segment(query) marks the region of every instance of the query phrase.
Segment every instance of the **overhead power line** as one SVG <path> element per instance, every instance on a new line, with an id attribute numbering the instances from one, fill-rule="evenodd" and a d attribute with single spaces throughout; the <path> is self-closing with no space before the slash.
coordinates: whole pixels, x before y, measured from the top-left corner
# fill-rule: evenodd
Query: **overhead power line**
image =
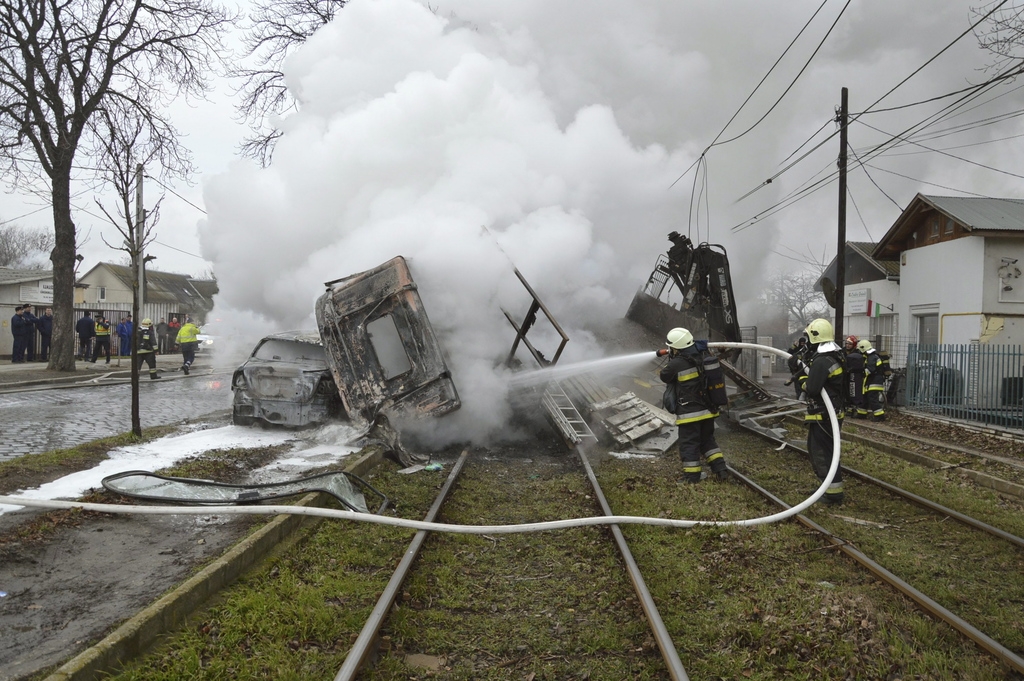
<path id="1" fill-rule="evenodd" d="M 863 111 L 850 119 L 851 124 L 868 113 L 872 112 L 875 106 L 888 97 L 952 47 L 967 35 L 972 33 L 974 29 L 1010 0 L 1002 0 L 998 4 L 921 65 L 891 88 Z M 772 182 L 826 143 L 838 134 L 838 130 L 810 150 L 793 161 L 736 200 L 737 202 L 743 200 Z M 1006 71 L 995 78 L 967 90 L 972 93 L 976 93 L 980 89 L 989 86 L 993 83 L 1005 79 Z"/>

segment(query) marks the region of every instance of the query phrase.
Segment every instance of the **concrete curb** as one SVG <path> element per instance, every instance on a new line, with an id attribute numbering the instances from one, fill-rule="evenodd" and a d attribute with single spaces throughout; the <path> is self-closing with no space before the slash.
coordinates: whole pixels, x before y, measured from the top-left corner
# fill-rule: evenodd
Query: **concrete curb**
<path id="1" fill-rule="evenodd" d="M 67 662 L 47 677 L 44 681 L 93 681 L 146 651 L 159 637 L 180 628 L 189 617 L 220 590 L 234 582 L 239 576 L 300 529 L 314 526 L 323 519 L 313 517 L 294 515 L 280 515 L 251 535 L 245 538 L 200 572 L 131 618 L 106 637 Z M 377 448 L 344 469 L 350 473 L 362 477 L 381 462 L 384 450 Z M 302 498 L 297 506 L 323 506 L 331 497 L 323 493 L 311 493 Z"/>

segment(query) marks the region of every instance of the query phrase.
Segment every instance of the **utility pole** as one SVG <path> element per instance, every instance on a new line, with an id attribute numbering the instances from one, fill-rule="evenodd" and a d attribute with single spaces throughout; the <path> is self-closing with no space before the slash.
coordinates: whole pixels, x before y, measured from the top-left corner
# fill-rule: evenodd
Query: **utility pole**
<path id="1" fill-rule="evenodd" d="M 841 103 L 837 118 L 840 128 L 840 151 L 838 159 L 838 240 L 836 266 L 835 299 L 836 322 L 834 328 L 837 343 L 842 347 L 843 326 L 845 310 L 845 277 L 846 261 L 845 254 L 846 232 L 847 165 L 847 155 L 848 105 L 848 89 L 844 86 L 841 91 Z"/>
<path id="2" fill-rule="evenodd" d="M 131 357 L 131 409 L 132 431 L 137 438 L 142 436 L 139 397 L 139 376 L 138 345 L 140 322 L 140 312 L 142 308 L 144 295 L 143 254 L 144 232 L 143 185 L 143 167 L 141 163 L 136 167 L 136 214 L 134 222 L 134 235 L 129 230 L 129 236 L 134 238 L 134 244 L 129 243 L 132 264 L 135 269 L 135 293 L 133 297 L 132 334 L 130 341 Z"/>

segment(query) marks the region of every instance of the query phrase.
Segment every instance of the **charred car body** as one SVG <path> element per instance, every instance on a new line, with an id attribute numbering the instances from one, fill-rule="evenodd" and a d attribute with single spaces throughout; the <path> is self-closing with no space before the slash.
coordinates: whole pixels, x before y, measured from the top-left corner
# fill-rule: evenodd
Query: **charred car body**
<path id="1" fill-rule="evenodd" d="M 250 425 L 256 422 L 293 427 L 312 425 L 343 416 L 342 402 L 327 363 L 326 354 L 319 335 L 316 331 L 294 331 L 270 335 L 260 340 L 247 360 L 233 374 L 231 387 L 233 394 L 233 422 L 237 425 Z"/>
<path id="2" fill-rule="evenodd" d="M 374 424 L 383 411 L 398 416 L 439 416 L 458 409 L 461 404 L 439 343 L 434 334 L 405 259 L 399 256 L 373 269 L 326 283 L 327 291 L 317 301 L 315 310 L 319 331 L 293 332 L 269 335 L 259 342 L 248 360 L 235 371 L 231 384 L 234 394 L 233 421 L 241 426 L 259 422 L 289 426 L 310 425 L 340 417 L 362 428 Z"/>
<path id="3" fill-rule="evenodd" d="M 367 423 L 374 421 L 381 410 L 403 417 L 441 416 L 459 408 L 461 403 L 442 350 L 428 319 L 407 262 L 399 256 L 375 268 L 325 284 L 327 291 L 317 300 L 315 309 L 318 326 L 327 354 L 327 359 L 349 420 Z"/>

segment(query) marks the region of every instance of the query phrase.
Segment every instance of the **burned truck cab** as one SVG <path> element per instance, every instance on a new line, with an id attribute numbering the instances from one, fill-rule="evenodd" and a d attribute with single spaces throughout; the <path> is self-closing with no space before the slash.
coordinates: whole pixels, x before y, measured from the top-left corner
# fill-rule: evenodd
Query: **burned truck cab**
<path id="1" fill-rule="evenodd" d="M 316 302 L 315 310 L 318 327 L 327 355 L 327 361 L 349 419 L 364 423 L 372 422 L 381 411 L 400 417 L 440 416 L 458 409 L 461 403 L 442 350 L 427 316 L 406 260 L 398 256 L 373 269 L 325 283 L 327 290 Z"/>

